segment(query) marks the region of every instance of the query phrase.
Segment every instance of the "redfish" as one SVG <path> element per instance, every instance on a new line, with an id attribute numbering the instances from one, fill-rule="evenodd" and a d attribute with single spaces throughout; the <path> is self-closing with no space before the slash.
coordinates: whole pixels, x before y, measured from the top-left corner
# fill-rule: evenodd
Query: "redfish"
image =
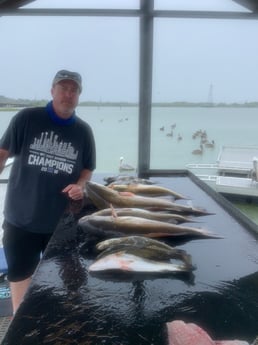
<path id="1" fill-rule="evenodd" d="M 118 217 L 108 216 L 93 216 L 85 216 L 79 219 L 78 224 L 82 226 L 89 224 L 105 231 L 114 231 L 122 233 L 128 235 L 141 235 L 154 238 L 157 237 L 183 236 L 188 235 L 196 237 L 217 238 L 220 237 L 204 229 L 187 226 L 178 225 L 169 223 L 136 217 L 122 216 Z"/>
<path id="2" fill-rule="evenodd" d="M 117 184 L 111 183 L 113 184 L 108 185 L 108 187 L 120 192 L 131 192 L 135 194 L 145 195 L 152 196 L 165 196 L 169 195 L 174 197 L 176 199 L 187 199 L 186 197 L 179 193 L 175 191 L 161 186 L 153 185 L 149 185 L 137 183 L 127 184 Z"/>
<path id="3" fill-rule="evenodd" d="M 132 207 L 148 209 L 161 210 L 168 210 L 176 212 L 190 214 L 199 215 L 199 216 L 209 214 L 204 210 L 200 209 L 189 206 L 183 205 L 160 198 L 137 196 L 133 195 L 129 196 L 121 195 L 120 193 L 100 184 L 88 181 L 86 184 L 86 194 L 96 207 L 100 209 L 108 208 L 111 204 L 114 207 Z"/>

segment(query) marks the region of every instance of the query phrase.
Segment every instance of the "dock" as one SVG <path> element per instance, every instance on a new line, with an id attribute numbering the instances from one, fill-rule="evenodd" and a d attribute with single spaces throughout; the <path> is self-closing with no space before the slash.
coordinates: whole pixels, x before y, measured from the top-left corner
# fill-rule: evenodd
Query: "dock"
<path id="1" fill-rule="evenodd" d="M 254 146 L 241 147 L 235 146 L 222 146 L 217 159 L 216 163 L 211 164 L 207 163 L 201 164 L 188 164 L 187 168 L 191 170 L 193 169 L 201 171 L 203 170 L 207 171 L 212 169 L 213 174 L 204 174 L 196 173 L 197 177 L 206 182 L 214 189 L 218 192 L 224 194 L 224 195 L 253 197 L 258 198 L 258 171 L 257 167 L 258 147 Z"/>
<path id="2" fill-rule="evenodd" d="M 258 147 L 252 146 L 241 147 L 235 146 L 222 146 L 217 161 L 217 165 L 218 171 L 220 175 L 229 174 L 238 174 L 248 176 L 250 176 L 250 173 L 253 168 L 253 159 L 258 156 Z"/>

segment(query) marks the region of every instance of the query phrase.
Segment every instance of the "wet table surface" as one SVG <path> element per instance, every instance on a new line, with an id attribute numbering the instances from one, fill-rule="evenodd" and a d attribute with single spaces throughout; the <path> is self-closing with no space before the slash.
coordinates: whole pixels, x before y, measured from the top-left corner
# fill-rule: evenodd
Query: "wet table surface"
<path id="1" fill-rule="evenodd" d="M 198 226 L 205 228 L 223 237 L 219 239 L 199 239 L 169 240 L 165 242 L 187 251 L 191 256 L 196 269 L 190 274 L 143 275 L 114 273 L 110 274 L 93 274 L 88 272 L 88 268 L 96 256 L 94 246 L 103 236 L 102 232 L 96 233 L 82 229 L 71 219 L 67 218 L 60 223 L 53 236 L 37 270 L 24 300 L 10 326 L 2 345 L 35 344 L 86 344 L 139 345 L 149 344 L 158 345 L 167 344 L 165 328 L 165 323 L 177 319 L 196 323 L 203 328 L 215 339 L 241 339 L 251 342 L 258 335 L 258 256 L 257 235 L 242 216 L 221 197 L 202 184 L 198 183 L 186 174 L 169 176 L 149 177 L 159 185 L 167 187 L 187 196 L 190 200 L 178 201 L 182 203 L 204 208 L 212 214 L 207 216 L 198 217 Z"/>

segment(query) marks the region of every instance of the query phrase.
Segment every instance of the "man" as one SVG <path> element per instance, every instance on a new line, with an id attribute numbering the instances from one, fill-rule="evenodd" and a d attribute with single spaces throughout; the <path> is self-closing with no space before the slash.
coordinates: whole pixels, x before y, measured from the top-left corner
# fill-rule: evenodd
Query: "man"
<path id="1" fill-rule="evenodd" d="M 76 116 L 75 111 L 82 88 L 81 76 L 75 72 L 60 70 L 55 76 L 51 87 L 52 101 L 45 107 L 27 108 L 20 111 L 14 116 L 0 141 L 0 173 L 8 157 L 15 157 L 8 183 L 4 209 L 3 238 L 4 249 L 8 267 L 8 277 L 11 289 L 13 309 L 15 313 L 20 304 L 29 285 L 31 277 L 48 242 L 70 200 L 82 200 L 86 181 L 90 180 L 96 163 L 95 150 L 95 143 L 92 131 L 89 125 Z"/>

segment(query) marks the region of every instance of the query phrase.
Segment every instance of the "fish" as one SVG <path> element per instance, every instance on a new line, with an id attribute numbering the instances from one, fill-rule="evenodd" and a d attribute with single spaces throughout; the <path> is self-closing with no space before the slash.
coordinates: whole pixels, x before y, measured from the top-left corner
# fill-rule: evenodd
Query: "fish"
<path id="1" fill-rule="evenodd" d="M 168 196 L 168 195 L 172 196 L 176 199 L 187 199 L 186 197 L 181 194 L 178 193 L 173 190 L 161 186 L 153 185 L 149 185 L 138 183 L 122 184 L 118 184 L 112 183 L 108 185 L 108 187 L 120 192 L 131 192 L 135 194 L 138 194 L 152 196 Z"/>
<path id="2" fill-rule="evenodd" d="M 102 209 L 110 207 L 111 203 L 115 207 L 131 207 L 160 210 L 169 210 L 175 212 L 190 214 L 199 215 L 208 215 L 209 213 L 204 210 L 196 208 L 189 206 L 179 204 L 160 198 L 147 197 L 139 196 L 124 196 L 108 187 L 94 182 L 88 181 L 86 185 L 85 191 L 87 196 L 93 203 L 97 208 Z"/>
<path id="3" fill-rule="evenodd" d="M 153 260 L 168 261 L 173 258 L 179 260 L 183 261 L 185 265 L 192 269 L 194 268 L 192 264 L 191 256 L 186 253 L 186 251 L 180 249 L 174 248 L 160 241 L 153 239 L 148 238 L 141 236 L 127 236 L 125 237 L 108 239 L 100 242 L 96 244 L 97 251 L 101 251 L 97 258 L 100 258 L 109 254 L 122 250 L 127 253 L 137 255 L 141 257 Z"/>
<path id="4" fill-rule="evenodd" d="M 124 184 L 137 183 L 146 184 L 151 185 L 149 184 L 154 184 L 155 182 L 148 179 L 139 178 L 135 176 L 127 175 L 126 175 L 122 174 L 124 175 L 119 175 L 107 177 L 103 178 L 107 185 L 108 184 L 112 184 L 110 183 L 117 184 Z"/>
<path id="5" fill-rule="evenodd" d="M 150 273 L 188 272 L 189 272 L 189 268 L 183 264 L 182 265 L 171 263 L 165 262 L 146 259 L 138 256 L 126 253 L 123 251 L 113 253 L 96 260 L 88 268 L 89 272 L 94 272 L 113 270 L 125 271 L 129 272 Z"/>
<path id="6" fill-rule="evenodd" d="M 111 215 L 114 213 L 118 216 L 132 216 L 161 221 L 177 224 L 185 222 L 196 222 L 196 220 L 192 218 L 185 216 L 177 214 L 166 212 L 155 212 L 144 209 L 138 208 L 107 208 L 94 212 L 92 215 L 106 216 Z"/>
<path id="7" fill-rule="evenodd" d="M 237 340 L 225 340 L 217 341 L 212 339 L 206 331 L 194 323 L 186 323 L 181 320 L 174 320 L 166 323 L 166 327 L 168 336 L 168 344 L 171 345 L 249 345 L 249 343 L 245 341 Z"/>
<path id="8" fill-rule="evenodd" d="M 116 238 L 112 238 L 105 240 L 102 241 L 96 244 L 96 248 L 100 251 L 106 250 L 112 246 L 122 245 L 127 246 L 136 246 L 139 248 L 145 247 L 147 246 L 151 246 L 155 248 L 158 247 L 162 248 L 168 251 L 175 249 L 169 245 L 168 245 L 163 242 L 148 238 L 147 238 L 140 236 L 126 236 L 128 237 Z"/>
<path id="9" fill-rule="evenodd" d="M 220 238 L 220 237 L 204 229 L 187 226 L 178 225 L 154 220 L 146 219 L 138 217 L 122 216 L 118 217 L 108 216 L 84 216 L 79 219 L 78 225 L 84 226 L 88 224 L 94 227 L 100 228 L 106 231 L 116 231 L 128 235 L 141 235 L 154 238 L 157 237 L 183 236 L 185 235 L 197 237 L 216 238 Z"/>

